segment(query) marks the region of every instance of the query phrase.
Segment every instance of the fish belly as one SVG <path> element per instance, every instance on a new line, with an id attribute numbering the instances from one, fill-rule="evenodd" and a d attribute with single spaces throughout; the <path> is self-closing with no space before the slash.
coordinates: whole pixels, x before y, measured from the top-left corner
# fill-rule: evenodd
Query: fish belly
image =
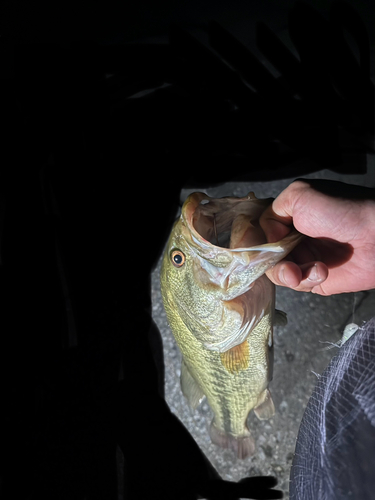
<path id="1" fill-rule="evenodd" d="M 247 366 L 234 371 L 229 370 L 222 362 L 222 357 L 219 352 L 208 350 L 184 324 L 174 311 L 167 306 L 166 310 L 171 328 L 189 373 L 201 391 L 206 397 L 214 415 L 210 431 L 211 438 L 214 443 L 225 448 L 232 448 L 240 458 L 244 458 L 248 455 L 253 453 L 255 447 L 246 423 L 249 412 L 254 408 L 261 407 L 262 403 L 266 404 L 266 415 L 269 410 L 269 405 L 273 406 L 272 400 L 267 404 L 268 391 L 267 387 L 271 377 L 269 339 L 272 334 L 272 321 L 271 312 L 265 315 L 246 340 L 248 344 L 248 359 Z"/>

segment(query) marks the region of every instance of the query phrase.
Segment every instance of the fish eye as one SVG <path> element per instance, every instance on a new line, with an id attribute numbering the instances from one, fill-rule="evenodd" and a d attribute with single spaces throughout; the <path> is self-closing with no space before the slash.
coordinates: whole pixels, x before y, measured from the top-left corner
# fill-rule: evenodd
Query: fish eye
<path id="1" fill-rule="evenodd" d="M 179 250 L 173 250 L 171 253 L 171 258 L 172 262 L 175 267 L 182 267 L 185 262 L 186 258 L 184 254 L 184 253 Z"/>

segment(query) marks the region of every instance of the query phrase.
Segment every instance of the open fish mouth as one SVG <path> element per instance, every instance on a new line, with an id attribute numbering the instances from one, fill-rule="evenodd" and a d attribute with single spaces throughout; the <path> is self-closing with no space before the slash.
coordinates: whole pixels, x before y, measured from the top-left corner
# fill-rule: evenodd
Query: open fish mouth
<path id="1" fill-rule="evenodd" d="M 247 196 L 240 198 L 234 197 L 212 198 L 202 192 L 195 192 L 188 197 L 183 206 L 181 216 L 181 236 L 185 239 L 193 258 L 199 261 L 199 267 L 206 271 L 210 280 L 222 288 L 229 289 L 234 282 L 241 281 L 243 285 L 242 294 L 249 287 L 251 283 L 284 257 L 301 241 L 302 235 L 294 229 L 281 241 L 269 244 L 259 222 L 261 215 L 272 202 L 272 198 L 258 200 L 252 191 Z"/>
<path id="2" fill-rule="evenodd" d="M 241 215 L 248 218 L 254 228 L 252 241 L 246 240 L 252 245 L 260 245 L 266 243 L 266 239 L 259 225 L 259 218 L 266 208 L 272 202 L 272 198 L 260 200 L 255 197 L 254 193 L 250 192 L 248 195 L 242 198 L 229 197 L 219 198 L 212 198 L 203 193 L 194 193 L 190 195 L 183 209 L 182 216 L 195 241 L 206 247 L 208 243 L 211 245 L 223 248 L 230 248 L 233 223 L 237 217 Z"/>

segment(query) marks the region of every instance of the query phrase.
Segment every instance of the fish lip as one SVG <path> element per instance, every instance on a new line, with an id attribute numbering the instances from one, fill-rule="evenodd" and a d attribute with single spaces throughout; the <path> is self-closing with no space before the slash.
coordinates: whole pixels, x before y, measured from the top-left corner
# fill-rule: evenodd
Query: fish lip
<path id="1" fill-rule="evenodd" d="M 204 245 L 217 246 L 212 244 L 207 240 L 201 236 L 195 228 L 193 224 L 193 220 L 194 214 L 196 210 L 200 203 L 204 200 L 211 201 L 215 199 L 211 197 L 202 192 L 194 192 L 188 196 L 183 206 L 181 216 L 182 220 L 184 221 L 192 236 L 196 241 L 196 243 L 200 243 Z M 217 248 L 222 248 L 221 246 Z"/>

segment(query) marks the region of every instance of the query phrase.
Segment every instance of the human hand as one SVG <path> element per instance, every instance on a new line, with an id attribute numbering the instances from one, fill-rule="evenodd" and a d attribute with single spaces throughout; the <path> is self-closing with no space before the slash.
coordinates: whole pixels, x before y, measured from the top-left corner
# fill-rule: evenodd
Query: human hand
<path id="1" fill-rule="evenodd" d="M 297 180 L 291 184 L 274 200 L 272 204 L 262 215 L 260 222 L 269 242 L 275 242 L 286 236 L 293 226 L 306 237 L 286 258 L 267 272 L 267 276 L 273 283 L 300 291 L 309 291 L 322 295 L 327 295 L 371 289 L 375 287 L 375 190 L 332 181 L 314 180 Z"/>

